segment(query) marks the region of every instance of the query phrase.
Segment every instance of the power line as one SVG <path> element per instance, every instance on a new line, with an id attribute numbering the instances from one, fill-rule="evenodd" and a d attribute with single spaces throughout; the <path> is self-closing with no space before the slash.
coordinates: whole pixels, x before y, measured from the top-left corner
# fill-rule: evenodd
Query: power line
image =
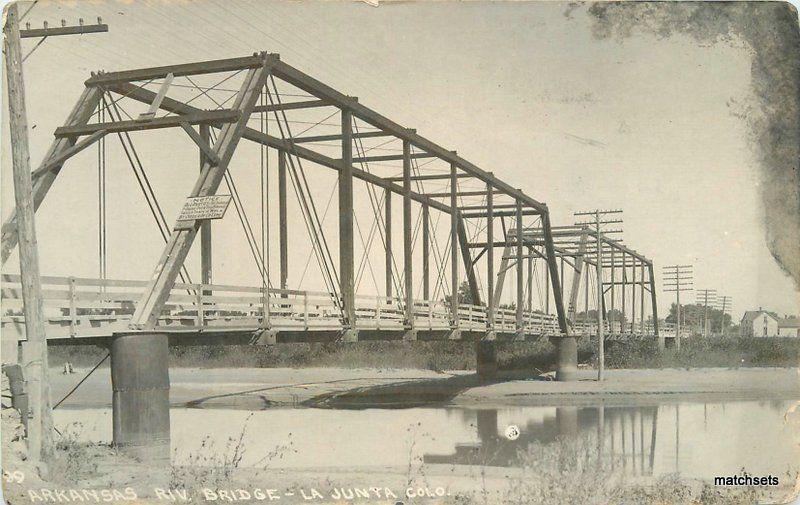
<path id="1" fill-rule="evenodd" d="M 597 314 L 598 336 L 597 352 L 598 354 L 598 381 L 603 381 L 604 365 L 604 311 L 603 273 L 602 269 L 603 261 L 603 251 L 601 233 L 608 233 L 608 231 L 603 231 L 602 226 L 613 223 L 621 223 L 622 220 L 611 219 L 607 220 L 605 219 L 601 220 L 601 216 L 605 216 L 611 214 L 621 214 L 623 211 L 619 209 L 613 210 L 604 210 L 597 209 L 590 211 L 585 211 L 575 212 L 574 216 L 594 216 L 596 251 L 597 295 Z M 612 269 L 612 281 L 611 285 L 612 295 L 612 310 L 613 308 L 614 290 L 613 267 Z M 610 324 L 609 330 L 613 335 L 613 328 Z"/>
<path id="2" fill-rule="evenodd" d="M 664 280 L 663 289 L 664 292 L 676 292 L 676 334 L 675 341 L 676 349 L 680 348 L 682 330 L 680 292 L 693 290 L 693 265 L 671 265 L 662 267 L 662 276 Z"/>

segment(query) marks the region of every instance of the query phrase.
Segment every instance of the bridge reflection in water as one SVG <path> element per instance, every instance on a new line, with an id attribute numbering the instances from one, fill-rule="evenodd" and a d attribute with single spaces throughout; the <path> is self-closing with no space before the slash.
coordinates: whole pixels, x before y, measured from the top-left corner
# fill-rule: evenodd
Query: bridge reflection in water
<path id="1" fill-rule="evenodd" d="M 659 406 L 621 407 L 615 406 L 585 407 L 564 406 L 555 408 L 555 415 L 527 420 L 526 424 L 519 426 L 519 438 L 511 439 L 505 433 L 507 426 L 498 424 L 498 409 L 485 409 L 464 412 L 475 415 L 474 423 L 479 441 L 475 443 L 457 444 L 452 454 L 424 454 L 424 462 L 432 464 L 481 465 L 504 467 L 518 467 L 523 465 L 522 456 L 531 444 L 537 443 L 545 445 L 553 443 L 564 437 L 564 440 L 588 440 L 585 449 L 596 453 L 602 463 L 633 475 L 652 475 L 655 461 Z M 675 445 L 676 461 L 679 448 Z M 676 422 L 673 426 L 677 434 L 678 426 Z"/>
<path id="2" fill-rule="evenodd" d="M 405 408 L 378 408 L 374 405 L 362 405 L 357 408 L 268 408 L 258 411 L 223 408 L 172 408 L 172 452 L 176 463 L 188 461 L 211 442 L 223 448 L 230 438 L 244 437 L 242 442 L 248 448 L 241 462 L 241 467 L 348 472 L 371 474 L 392 470 L 405 477 L 410 461 L 425 463 L 427 475 L 465 475 L 453 468 L 484 465 L 502 470 L 493 475 L 516 475 L 515 468 L 524 468 L 524 475 L 537 475 L 538 470 L 549 472 L 561 461 L 551 456 L 579 456 L 590 470 L 602 448 L 603 469 L 635 476 L 656 477 L 678 473 L 680 478 L 710 480 L 717 476 L 739 474 L 744 467 L 751 475 L 776 475 L 786 486 L 795 482 L 794 473 L 800 470 L 800 412 L 794 411 L 795 399 L 777 399 L 758 401 L 666 403 L 636 406 L 596 405 L 580 407 L 528 406 L 482 409 L 438 404 Z M 61 408 L 55 411 L 55 424 L 62 432 L 77 422 L 81 427 L 79 439 L 105 443 L 112 441 L 110 409 Z M 267 463 L 262 457 L 289 443 L 291 448 Z M 509 425 L 518 425 L 520 437 L 509 441 L 504 434 Z M 598 446 L 597 432 L 602 423 L 602 445 Z"/>

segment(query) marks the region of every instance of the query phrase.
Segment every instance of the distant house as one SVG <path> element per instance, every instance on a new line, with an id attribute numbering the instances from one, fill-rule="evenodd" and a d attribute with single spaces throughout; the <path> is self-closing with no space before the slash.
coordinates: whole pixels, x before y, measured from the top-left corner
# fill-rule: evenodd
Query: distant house
<path id="1" fill-rule="evenodd" d="M 786 337 L 800 337 L 800 317 L 786 317 L 778 321 L 778 332 L 779 336 Z"/>
<path id="2" fill-rule="evenodd" d="M 744 337 L 775 337 L 779 335 L 778 326 L 778 319 L 775 315 L 761 309 L 754 311 L 746 311 L 743 316 L 740 325 L 740 335 Z"/>

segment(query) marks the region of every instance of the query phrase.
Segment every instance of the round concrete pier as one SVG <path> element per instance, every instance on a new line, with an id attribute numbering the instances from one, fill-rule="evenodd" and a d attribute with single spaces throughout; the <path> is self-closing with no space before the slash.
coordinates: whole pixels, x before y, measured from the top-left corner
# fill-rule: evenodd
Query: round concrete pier
<path id="1" fill-rule="evenodd" d="M 577 342 L 576 337 L 571 336 L 567 337 L 560 337 L 553 339 L 557 349 L 556 381 L 572 381 L 577 380 Z"/>
<path id="2" fill-rule="evenodd" d="M 118 336 L 114 337 L 111 344 L 111 372 L 113 395 L 112 401 L 113 443 L 120 451 L 151 464 L 169 464 L 170 450 L 169 382 L 168 363 L 168 337 L 161 333 L 144 333 Z"/>

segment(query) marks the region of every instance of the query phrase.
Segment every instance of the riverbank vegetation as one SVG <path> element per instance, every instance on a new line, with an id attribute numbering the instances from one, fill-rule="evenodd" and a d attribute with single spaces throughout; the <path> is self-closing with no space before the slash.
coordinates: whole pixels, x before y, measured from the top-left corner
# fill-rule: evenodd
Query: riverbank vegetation
<path id="1" fill-rule="evenodd" d="M 474 369 L 476 360 L 474 345 L 459 341 L 421 342 L 384 342 L 285 344 L 266 346 L 190 346 L 173 347 L 170 352 L 171 366 L 215 368 L 226 367 L 315 367 L 428 369 L 437 371 Z M 648 368 L 798 366 L 800 362 L 800 338 L 693 337 L 682 341 L 680 350 L 669 344 L 666 349 L 659 351 L 656 340 L 607 341 L 605 363 L 608 368 Z M 553 369 L 555 361 L 555 348 L 546 338 L 530 342 L 498 342 L 497 349 L 499 368 L 507 370 L 549 371 Z M 101 347 L 79 346 L 58 346 L 50 348 L 50 364 L 60 368 L 68 360 L 75 367 L 93 366 L 107 354 L 107 350 Z M 594 365 L 596 341 L 583 337 L 578 344 L 579 362 L 589 366 Z"/>

